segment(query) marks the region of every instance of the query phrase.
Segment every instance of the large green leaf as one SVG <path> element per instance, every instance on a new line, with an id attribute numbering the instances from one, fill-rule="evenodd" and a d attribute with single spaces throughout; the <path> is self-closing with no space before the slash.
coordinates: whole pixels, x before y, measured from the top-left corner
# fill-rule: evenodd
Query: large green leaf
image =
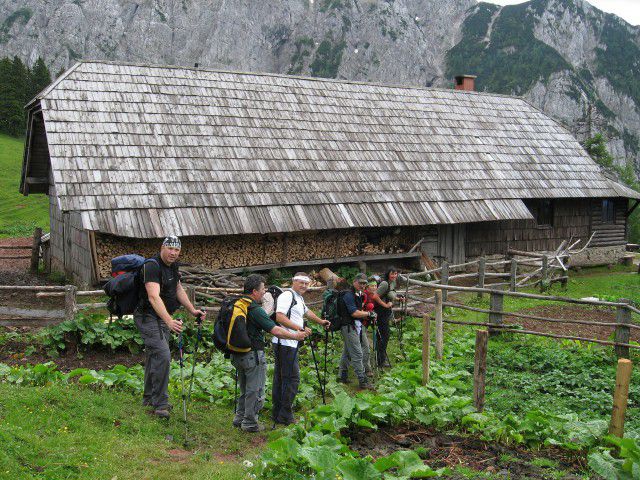
<path id="1" fill-rule="evenodd" d="M 276 440 L 269 443 L 268 447 L 274 455 L 274 457 L 284 462 L 290 459 L 298 456 L 300 452 L 300 445 L 293 439 L 289 437 L 281 437 Z"/>
<path id="2" fill-rule="evenodd" d="M 338 465 L 338 469 L 343 476 L 344 480 L 375 480 L 381 478 L 381 474 L 367 459 L 357 459 L 352 458 L 341 461 Z"/>
<path id="3" fill-rule="evenodd" d="M 589 455 L 588 462 L 591 469 L 606 480 L 625 480 L 627 479 L 632 480 L 632 476 L 623 476 L 622 467 L 623 462 L 612 457 L 609 452 L 600 453 L 599 452 Z"/>
<path id="4" fill-rule="evenodd" d="M 300 450 L 301 456 L 306 459 L 312 469 L 318 472 L 333 472 L 338 464 L 340 457 L 330 446 L 319 446 L 317 447 L 305 447 Z"/>
<path id="5" fill-rule="evenodd" d="M 337 396 L 334 400 L 333 405 L 336 411 L 344 418 L 349 418 L 355 406 L 355 399 L 349 396 L 343 392 Z"/>

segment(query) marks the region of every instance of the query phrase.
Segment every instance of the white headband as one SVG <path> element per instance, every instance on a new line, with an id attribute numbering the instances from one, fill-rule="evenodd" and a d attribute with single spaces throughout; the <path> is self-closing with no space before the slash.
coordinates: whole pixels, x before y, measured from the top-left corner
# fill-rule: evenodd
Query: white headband
<path id="1" fill-rule="evenodd" d="M 309 283 L 311 283 L 311 279 L 309 277 L 300 275 L 299 276 L 295 276 L 291 279 L 294 280 L 301 281 Z"/>

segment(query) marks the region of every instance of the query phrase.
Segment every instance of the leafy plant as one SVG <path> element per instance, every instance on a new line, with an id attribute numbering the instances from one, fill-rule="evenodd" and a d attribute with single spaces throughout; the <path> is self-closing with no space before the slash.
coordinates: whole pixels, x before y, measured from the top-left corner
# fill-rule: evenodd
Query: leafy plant
<path id="1" fill-rule="evenodd" d="M 595 472 L 606 480 L 632 480 L 640 478 L 640 445 L 635 439 L 627 438 L 620 438 L 609 436 L 605 440 L 618 448 L 618 459 L 611 455 L 611 450 L 598 451 L 590 454 L 588 461 L 589 465 Z"/>

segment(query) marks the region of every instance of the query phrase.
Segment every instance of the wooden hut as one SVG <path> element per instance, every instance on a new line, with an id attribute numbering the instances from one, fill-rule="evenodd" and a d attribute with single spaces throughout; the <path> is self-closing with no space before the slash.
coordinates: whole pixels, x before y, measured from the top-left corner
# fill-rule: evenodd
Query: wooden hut
<path id="1" fill-rule="evenodd" d="M 624 248 L 629 199 L 639 199 L 637 193 L 605 177 L 568 130 L 520 98 L 479 92 L 380 85 L 270 74 L 226 72 L 191 68 L 80 61 L 28 104 L 28 126 L 20 191 L 24 194 L 44 193 L 50 196 L 52 268 L 72 274 L 80 283 L 92 283 L 108 274 L 110 257 L 125 252 L 154 253 L 162 236 L 172 232 L 183 237 L 183 260 L 216 268 L 289 265 L 387 258 L 396 260 L 418 256 L 421 250 L 432 257 L 457 262 L 482 253 L 504 253 L 507 245 L 522 249 L 551 249 L 568 236 L 586 239 L 596 230 L 595 245 L 611 257 Z"/>

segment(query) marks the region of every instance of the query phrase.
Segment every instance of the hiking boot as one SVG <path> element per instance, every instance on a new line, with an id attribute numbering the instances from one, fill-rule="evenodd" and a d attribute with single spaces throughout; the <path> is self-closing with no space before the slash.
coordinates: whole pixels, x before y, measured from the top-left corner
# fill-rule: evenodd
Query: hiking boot
<path id="1" fill-rule="evenodd" d="M 238 421 L 237 421 L 234 419 L 232 423 L 233 427 L 237 428 L 241 428 L 242 420 Z"/>
<path id="2" fill-rule="evenodd" d="M 347 376 L 339 375 L 336 380 L 337 380 L 338 383 L 348 384 L 349 382 Z"/>
<path id="3" fill-rule="evenodd" d="M 368 371 L 367 373 L 366 371 L 366 376 L 369 377 L 373 377 L 374 375 L 373 371 Z"/>
<path id="4" fill-rule="evenodd" d="M 151 402 L 152 401 L 143 400 L 142 405 L 144 407 L 155 409 L 155 408 Z M 170 403 L 163 407 L 158 408 L 161 409 L 167 410 L 170 412 L 172 411 L 173 407 L 174 406 Z"/>
<path id="5" fill-rule="evenodd" d="M 255 433 L 264 431 L 265 429 L 264 425 L 260 424 L 258 424 L 258 425 L 250 427 L 242 427 L 241 425 L 241 430 L 245 432 Z"/>
<path id="6" fill-rule="evenodd" d="M 366 380 L 359 382 L 359 389 L 362 390 L 375 390 L 375 388 L 373 384 Z"/>
<path id="7" fill-rule="evenodd" d="M 159 417 L 157 418 L 169 419 L 170 417 L 170 413 L 168 408 L 158 408 L 160 409 L 156 409 L 153 411 L 153 415 Z"/>

